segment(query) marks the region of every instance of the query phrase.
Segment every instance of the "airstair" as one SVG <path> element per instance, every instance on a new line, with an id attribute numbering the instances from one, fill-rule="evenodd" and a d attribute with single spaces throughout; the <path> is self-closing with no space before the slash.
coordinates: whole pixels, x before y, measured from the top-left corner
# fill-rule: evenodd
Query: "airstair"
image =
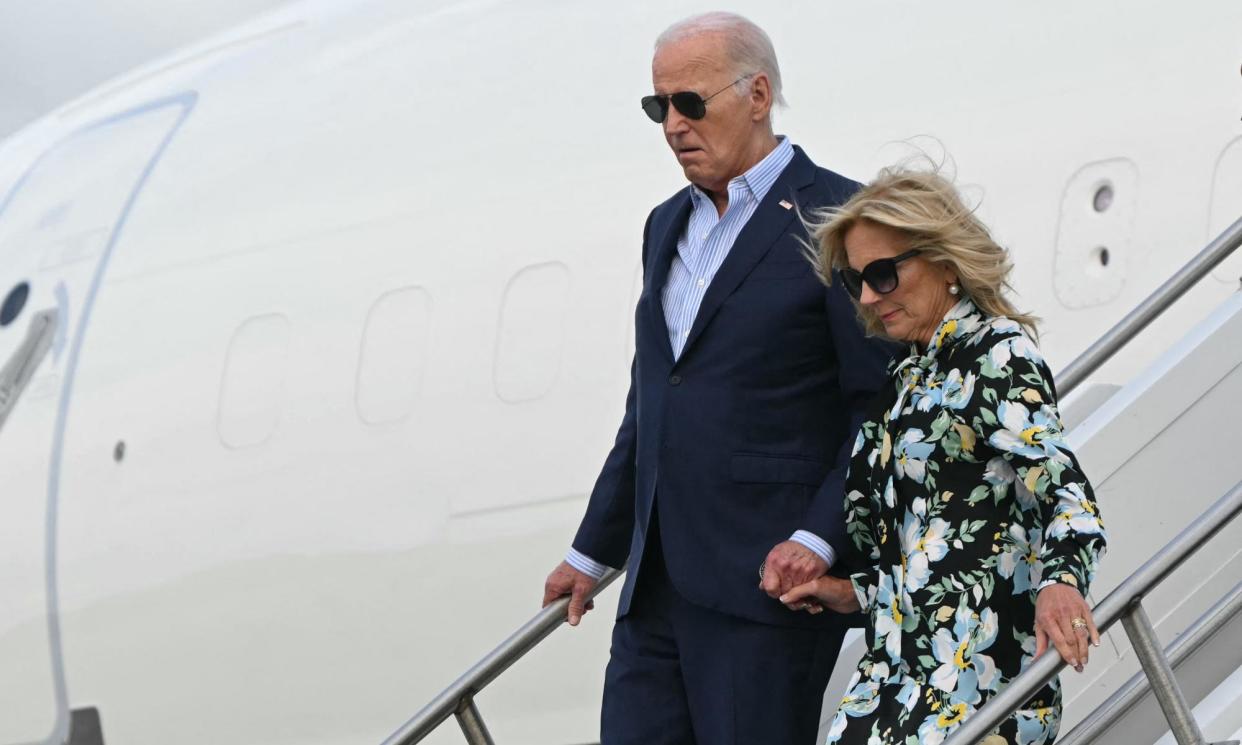
<path id="1" fill-rule="evenodd" d="M 1124 386 L 1082 385 L 1102 365 L 1242 243 L 1241 218 L 1056 377 L 1071 444 L 1092 480 L 1110 534 L 1109 551 L 1089 597 L 1103 641 L 1083 675 L 1063 674 L 1065 718 L 1057 745 L 1237 745 L 1242 735 L 1242 521 L 1233 522 L 1242 510 L 1242 435 L 1242 378 L 1242 292 L 1234 294 Z M 542 610 L 386 739 L 382 745 L 414 745 L 453 717 L 470 745 L 494 744 L 474 699 L 482 690 L 565 622 L 567 597 Z M 1063 668 L 1062 660 L 1051 649 L 962 724 L 944 745 L 975 745 Z M 847 640 L 824 700 L 828 719 L 863 648 L 860 634 Z M 597 595 L 619 576 L 613 571 L 594 589 Z"/>

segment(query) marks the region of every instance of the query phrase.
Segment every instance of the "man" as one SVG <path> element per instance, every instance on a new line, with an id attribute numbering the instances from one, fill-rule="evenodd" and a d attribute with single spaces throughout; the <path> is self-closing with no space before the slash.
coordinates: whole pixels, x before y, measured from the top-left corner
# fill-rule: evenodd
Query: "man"
<path id="1" fill-rule="evenodd" d="M 780 76 L 771 42 L 761 29 L 740 16 L 713 12 L 675 24 L 658 39 L 652 67 L 655 94 L 642 101 L 647 115 L 663 125 L 665 138 L 691 184 L 651 212 L 643 236 L 644 287 L 636 313 L 636 349 L 625 415 L 567 559 L 546 579 L 544 603 L 571 594 L 569 622 L 575 626 L 586 610 L 585 598 L 607 567 L 627 567 L 606 678 L 602 720 L 602 744 L 812 745 L 823 695 L 845 628 L 842 618 L 784 607 L 776 597 L 828 571 L 847 548 L 841 519 L 846 462 L 864 407 L 883 380 L 892 347 L 864 338 L 840 281 L 825 289 L 802 254 L 800 212 L 844 202 L 858 184 L 814 165 L 802 151 L 772 132 L 771 109 L 781 99 Z"/>

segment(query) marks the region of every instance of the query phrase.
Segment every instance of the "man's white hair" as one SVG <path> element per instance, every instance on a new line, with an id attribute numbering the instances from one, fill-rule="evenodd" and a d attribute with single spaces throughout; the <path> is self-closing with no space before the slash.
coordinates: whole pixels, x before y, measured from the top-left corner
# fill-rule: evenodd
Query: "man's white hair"
<path id="1" fill-rule="evenodd" d="M 657 51 L 665 45 L 704 34 L 715 33 L 723 34 L 729 61 L 739 76 L 754 73 L 764 73 L 770 82 L 774 103 L 778 106 L 787 106 L 782 91 L 782 80 L 773 44 L 767 34 L 758 26 L 746 18 L 737 14 L 719 11 L 715 11 L 689 17 L 670 25 L 656 40 L 655 47 Z"/>

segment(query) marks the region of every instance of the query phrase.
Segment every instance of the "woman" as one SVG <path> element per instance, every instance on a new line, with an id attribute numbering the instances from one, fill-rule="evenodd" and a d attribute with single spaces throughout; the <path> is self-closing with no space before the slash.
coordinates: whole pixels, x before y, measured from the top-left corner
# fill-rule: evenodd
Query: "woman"
<path id="1" fill-rule="evenodd" d="M 866 559 L 865 568 L 846 579 L 823 577 L 781 597 L 790 608 L 819 610 L 813 598 L 837 612 L 863 611 L 869 615 L 868 648 L 833 721 L 827 742 L 854 745 L 936 745 L 1051 644 L 1080 673 L 1099 637 L 1084 598 L 1106 539 L 1089 483 L 1063 440 L 1051 375 L 1033 341 L 1035 319 L 1017 312 L 1004 296 L 1010 261 L 948 181 L 933 173 L 890 168 L 840 208 L 819 215 L 814 259 L 825 282 L 838 272 L 871 330 L 911 344 L 909 357 L 893 364 L 890 381 L 857 436 L 846 486 L 846 531 Z M 1059 725 L 1060 693 L 1055 679 L 998 729 L 1005 743 L 1025 745 L 1052 743 Z"/>

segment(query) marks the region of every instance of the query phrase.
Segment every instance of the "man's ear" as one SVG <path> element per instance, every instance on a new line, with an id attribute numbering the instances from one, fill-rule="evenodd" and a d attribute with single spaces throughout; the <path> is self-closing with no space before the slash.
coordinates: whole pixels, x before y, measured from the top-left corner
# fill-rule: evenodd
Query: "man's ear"
<path id="1" fill-rule="evenodd" d="M 750 101 L 752 108 L 752 121 L 759 121 L 768 119 L 774 103 L 770 81 L 765 73 L 757 73 L 752 80 L 749 90 Z"/>

